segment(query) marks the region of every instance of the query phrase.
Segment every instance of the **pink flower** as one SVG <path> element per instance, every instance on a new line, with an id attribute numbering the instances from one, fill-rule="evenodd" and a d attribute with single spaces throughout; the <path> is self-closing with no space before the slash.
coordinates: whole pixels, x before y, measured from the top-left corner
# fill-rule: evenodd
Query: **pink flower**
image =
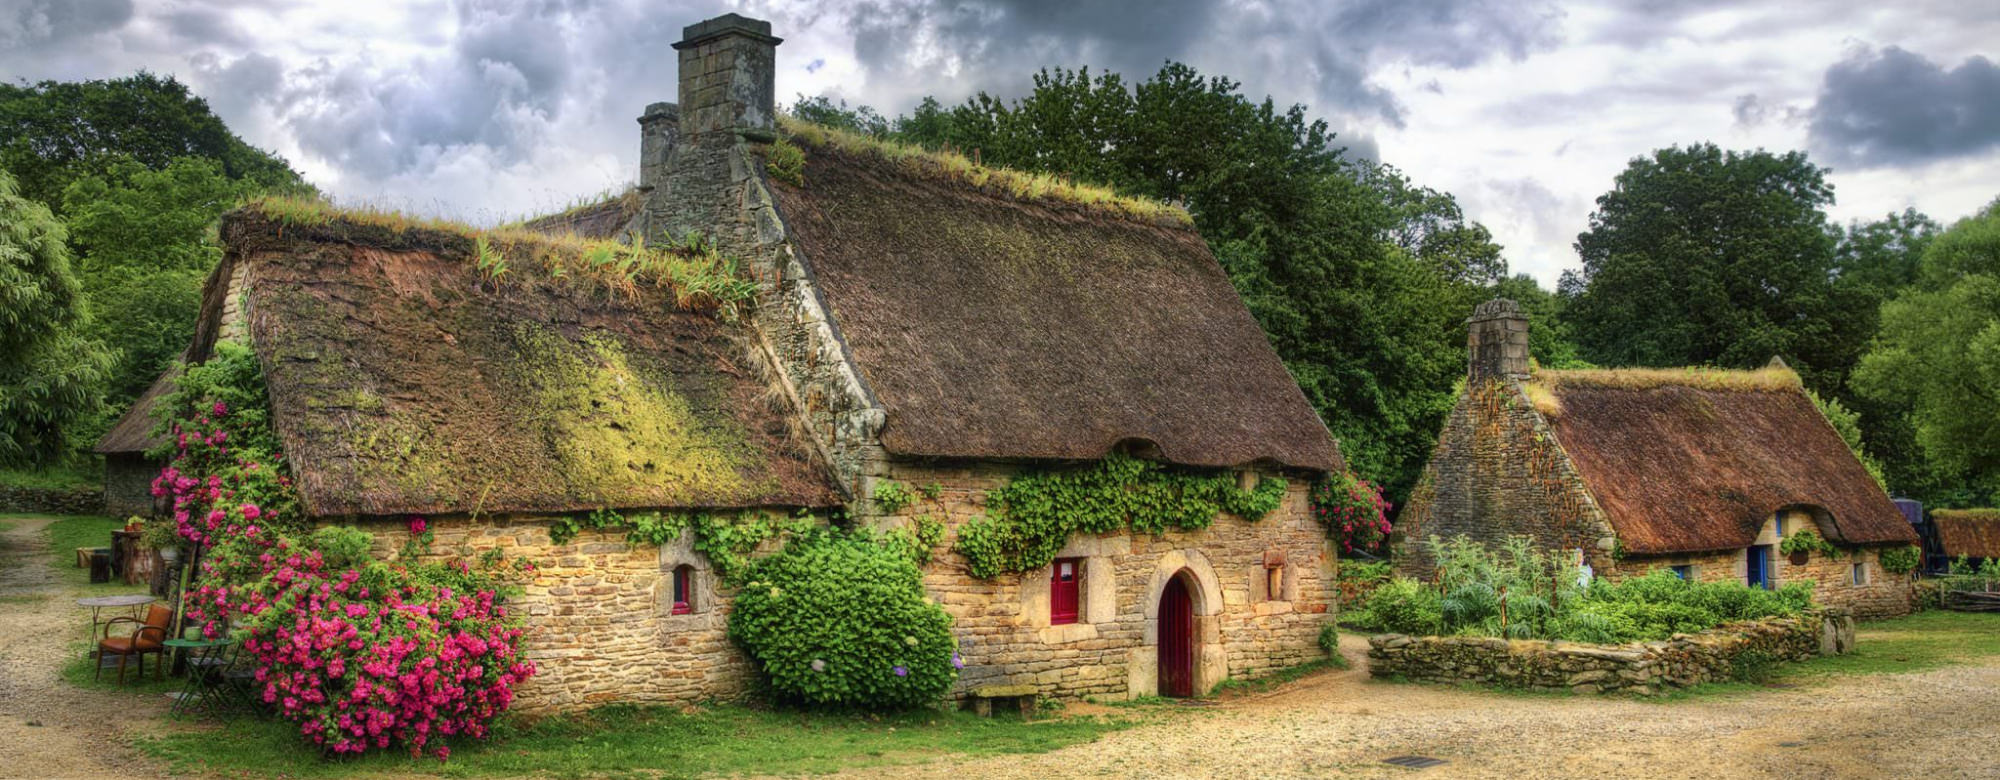
<path id="1" fill-rule="evenodd" d="M 255 504 L 246 503 L 241 505 L 240 509 L 243 515 L 246 520 L 256 520 L 261 516 L 262 510 Z"/>
<path id="2" fill-rule="evenodd" d="M 427 530 L 427 522 L 422 517 L 412 517 L 409 522 L 409 533 L 413 535 L 421 535 Z"/>

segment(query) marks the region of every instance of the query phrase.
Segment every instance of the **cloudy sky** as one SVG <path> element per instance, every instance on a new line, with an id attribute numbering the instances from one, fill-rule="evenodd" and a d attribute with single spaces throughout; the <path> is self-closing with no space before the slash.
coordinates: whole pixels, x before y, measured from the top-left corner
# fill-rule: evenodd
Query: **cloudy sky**
<path id="1" fill-rule="evenodd" d="M 352 0 L 306 3 L 271 0 L 0 0 L 0 79 L 99 79 L 147 69 L 188 81 L 241 136 L 281 154 L 336 197 L 487 222 L 553 208 L 635 178 L 638 115 L 646 103 L 674 98 L 674 42 L 682 26 L 731 9 L 772 21 L 780 37 L 779 95 L 830 95 L 896 114 L 928 94 L 953 103 L 979 90 L 1015 97 L 1038 67 L 1089 65 L 1145 77 L 1170 58 L 1241 80 L 1247 93 L 1305 105 L 1334 125 L 1351 151 L 1389 161 L 1423 184 L 1451 192 L 1506 245 L 1511 266 L 1550 282 L 1576 259 L 1570 245 L 1600 195 L 1629 158 L 1669 144 L 1711 141 L 1729 148 L 1804 149 L 1834 173 L 1838 220 L 1870 218 L 1912 206 L 1948 223 L 2000 195 L 2000 41 L 2000 5 L 1984 0 L 1825 3 L 1620 0 L 1589 4 L 1466 0 L 849 0 L 844 2 L 569 0 Z"/>

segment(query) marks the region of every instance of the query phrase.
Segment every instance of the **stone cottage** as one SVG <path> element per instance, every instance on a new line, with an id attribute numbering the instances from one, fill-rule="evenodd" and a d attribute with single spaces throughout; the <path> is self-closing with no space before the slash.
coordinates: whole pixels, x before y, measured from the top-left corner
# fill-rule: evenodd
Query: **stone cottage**
<path id="1" fill-rule="evenodd" d="M 225 222 L 226 256 L 209 289 L 222 305 L 207 313 L 191 358 L 205 357 L 217 334 L 239 329 L 262 358 L 277 426 L 310 512 L 323 521 L 360 523 L 394 546 L 409 515 L 429 517 L 439 551 L 470 554 L 494 547 L 543 562 L 521 603 L 531 627 L 526 651 L 544 670 L 521 692 L 526 708 L 562 708 L 614 701 L 686 702 L 747 691 L 750 664 L 723 636 L 731 596 L 687 538 L 660 548 L 630 548 L 619 531 L 587 531 L 565 546 L 551 543 L 552 520 L 601 508 L 746 517 L 844 509 L 845 522 L 884 528 L 941 523 L 925 584 L 953 618 L 965 665 L 955 695 L 995 686 L 1059 696 L 1184 694 L 1313 659 L 1330 600 L 1332 552 L 1306 504 L 1311 481 L 1344 466 L 1337 447 L 1184 214 L 1157 204 L 1118 200 L 946 155 L 916 152 L 779 121 L 772 97 L 777 45 L 768 24 L 731 14 L 688 27 L 679 43 L 679 102 L 651 105 L 642 117 L 640 187 L 624 196 L 529 223 L 536 230 L 673 245 L 697 234 L 758 284 L 757 301 L 736 319 L 680 310 L 648 296 L 602 296 L 516 274 L 509 283 L 480 274 L 469 238 L 346 221 L 300 230 L 245 211 Z M 975 577 L 955 547 L 961 526 L 995 514 L 987 495 L 1022 476 L 1091 468 L 1116 454 L 1247 487 L 1281 480 L 1282 500 L 1260 519 L 1221 515 L 1203 530 L 1077 534 L 1038 570 Z"/>
<path id="2" fill-rule="evenodd" d="M 1415 577 L 1429 576 L 1432 564 L 1422 539 L 1463 535 L 1491 543 L 1524 534 L 1546 549 L 1576 552 L 1599 576 L 1626 577 L 1666 567 L 1685 578 L 1776 586 L 1795 581 L 1813 582 L 1818 602 L 1848 607 L 1864 617 L 1903 614 L 1911 609 L 1910 575 L 1886 572 L 1879 563 L 1880 550 L 1918 542 L 1909 524 L 1782 363 L 1754 372 L 1699 369 L 1552 371 L 1533 367 L 1528 352 L 1528 320 L 1510 300 L 1480 304 L 1469 321 L 1469 375 L 1424 474 L 1399 520 L 1398 569 Z M 1838 552 L 1782 553 L 1785 538 L 1816 533 Z"/>

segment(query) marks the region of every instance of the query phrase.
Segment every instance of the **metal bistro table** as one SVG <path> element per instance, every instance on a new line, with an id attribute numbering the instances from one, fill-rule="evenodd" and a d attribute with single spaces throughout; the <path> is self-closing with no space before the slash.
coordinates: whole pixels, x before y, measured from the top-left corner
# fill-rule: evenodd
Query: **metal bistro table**
<path id="1" fill-rule="evenodd" d="M 137 619 L 138 608 L 148 605 L 156 601 L 154 596 L 143 594 L 129 594 L 124 595 L 77 598 L 76 603 L 82 607 L 89 607 L 92 611 L 91 635 L 92 639 L 91 648 L 86 651 L 86 658 L 96 656 L 96 640 L 101 638 L 99 633 L 101 610 L 105 608 L 125 608 L 130 610 L 133 618 Z"/>
<path id="2" fill-rule="evenodd" d="M 166 694 L 175 700 L 169 712 L 169 717 L 178 717 L 184 713 L 202 712 L 219 719 L 228 717 L 229 699 L 232 693 L 227 687 L 231 684 L 226 678 L 226 670 L 233 663 L 235 644 L 231 639 L 201 639 L 175 638 L 164 641 L 164 646 L 186 657 L 186 676 L 182 691 Z"/>

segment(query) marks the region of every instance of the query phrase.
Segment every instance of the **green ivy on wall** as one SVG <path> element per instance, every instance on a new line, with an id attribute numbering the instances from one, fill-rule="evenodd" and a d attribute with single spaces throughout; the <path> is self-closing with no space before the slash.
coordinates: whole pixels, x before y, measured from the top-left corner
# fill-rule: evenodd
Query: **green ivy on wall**
<path id="1" fill-rule="evenodd" d="M 1797 531 L 1783 539 L 1779 546 L 1780 552 L 1787 555 L 1802 552 L 1817 552 L 1829 557 L 1841 552 L 1838 548 L 1809 527 Z"/>
<path id="2" fill-rule="evenodd" d="M 1231 474 L 1191 474 L 1128 456 L 1114 455 L 1084 469 L 1029 473 L 988 494 L 990 513 L 960 526 L 955 550 L 968 560 L 968 573 L 979 578 L 1029 571 L 1049 564 L 1073 533 L 1094 534 L 1126 530 L 1157 534 L 1170 530 L 1197 530 L 1209 527 L 1218 514 L 1227 512 L 1255 522 L 1280 506 L 1287 488 L 1283 479 L 1264 478 L 1251 490 L 1240 489 Z"/>
<path id="3" fill-rule="evenodd" d="M 1883 569 L 1892 574 L 1906 574 L 1917 568 L 1920 561 L 1920 550 L 1914 546 L 1901 546 L 1884 549 L 1879 553 L 1879 562 Z"/>
<path id="4" fill-rule="evenodd" d="M 751 553 L 764 542 L 785 536 L 801 534 L 817 526 L 819 520 L 804 512 L 790 518 L 748 514 L 727 516 L 708 513 L 665 513 L 655 512 L 626 516 L 610 509 L 599 509 L 587 515 L 571 515 L 555 519 L 550 526 L 551 543 L 559 546 L 569 544 L 581 531 L 625 528 L 627 544 L 661 546 L 673 543 L 685 532 L 693 532 L 693 549 L 709 559 L 717 576 L 726 584 L 734 586 L 740 574 L 748 567 Z"/>

